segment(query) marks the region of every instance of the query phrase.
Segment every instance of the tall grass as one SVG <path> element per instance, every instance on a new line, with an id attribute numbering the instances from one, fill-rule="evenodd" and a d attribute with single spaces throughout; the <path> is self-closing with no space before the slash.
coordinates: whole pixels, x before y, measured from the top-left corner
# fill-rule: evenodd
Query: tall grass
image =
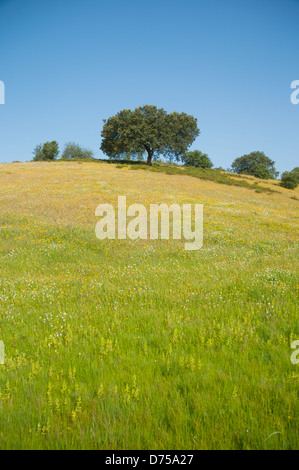
<path id="1" fill-rule="evenodd" d="M 226 188 L 212 198 L 209 182 L 195 182 L 178 194 L 171 184 L 181 185 L 179 176 L 121 170 L 90 163 L 76 164 L 59 163 L 5 166 L 0 168 L 2 183 L 0 226 L 0 336 L 6 347 L 5 365 L 0 366 L 0 449 L 299 449 L 298 396 L 299 370 L 290 360 L 292 340 L 299 339 L 296 261 L 298 250 L 295 217 L 297 203 L 274 193 L 275 201 L 265 195 L 256 195 L 246 188 Z M 156 196 L 158 188 L 182 202 L 200 190 L 204 200 L 205 233 L 203 249 L 188 253 L 180 241 L 98 241 L 94 233 L 95 218 L 88 219 L 87 198 L 112 199 L 125 187 L 134 193 L 130 196 L 150 202 L 152 196 L 147 186 L 150 182 Z M 19 178 L 27 180 L 27 187 L 20 186 L 18 195 L 13 189 Z"/>

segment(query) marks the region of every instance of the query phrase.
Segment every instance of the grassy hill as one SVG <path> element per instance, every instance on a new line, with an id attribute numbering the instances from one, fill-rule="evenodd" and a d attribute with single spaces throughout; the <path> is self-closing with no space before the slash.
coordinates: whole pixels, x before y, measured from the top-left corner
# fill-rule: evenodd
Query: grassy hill
<path id="1" fill-rule="evenodd" d="M 5 365 L 0 365 L 0 449 L 299 449 L 298 400 L 299 366 L 291 363 L 291 342 L 299 338 L 297 302 L 298 216 L 299 190 L 290 191 L 280 187 L 277 182 L 256 180 L 250 177 L 228 176 L 234 183 L 220 181 L 211 173 L 159 166 L 143 171 L 139 166 L 84 162 L 31 163 L 0 164 L 0 338 L 5 342 L 6 354 Z M 95 235 L 95 208 L 102 203 L 117 205 L 117 196 L 127 195 L 127 203 L 202 203 L 204 207 L 204 246 L 198 251 L 185 251 L 183 241 L 98 240 Z"/>

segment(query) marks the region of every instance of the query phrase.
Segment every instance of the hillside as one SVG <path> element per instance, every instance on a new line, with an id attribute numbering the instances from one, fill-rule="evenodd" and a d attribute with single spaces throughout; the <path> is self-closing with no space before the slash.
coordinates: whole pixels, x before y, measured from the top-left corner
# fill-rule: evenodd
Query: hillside
<path id="1" fill-rule="evenodd" d="M 296 449 L 299 441 L 298 366 L 291 362 L 291 342 L 299 338 L 297 302 L 298 216 L 299 189 L 292 191 L 280 187 L 277 181 L 263 181 L 248 177 L 231 177 L 253 184 L 255 189 L 219 183 L 187 175 L 183 168 L 180 174 L 170 174 L 105 163 L 78 162 L 30 163 L 0 164 L 0 336 L 6 347 L 5 365 L 0 366 L 0 411 L 1 415 L 0 448 L 151 449 Z M 127 195 L 127 204 L 176 203 L 202 203 L 204 212 L 204 245 L 200 250 L 188 252 L 180 240 L 98 240 L 95 235 L 95 208 L 103 202 L 117 206 L 117 197 Z"/>

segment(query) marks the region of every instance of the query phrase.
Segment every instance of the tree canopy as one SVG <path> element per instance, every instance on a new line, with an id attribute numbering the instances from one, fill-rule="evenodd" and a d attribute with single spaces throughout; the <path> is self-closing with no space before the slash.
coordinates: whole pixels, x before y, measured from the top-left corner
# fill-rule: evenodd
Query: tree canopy
<path id="1" fill-rule="evenodd" d="M 44 144 L 40 144 L 36 146 L 33 152 L 34 156 L 33 160 L 36 161 L 50 161 L 55 160 L 59 153 L 59 147 L 57 141 L 53 141 L 49 142 L 45 142 Z"/>
<path id="2" fill-rule="evenodd" d="M 167 114 L 165 110 L 151 105 L 146 105 L 133 110 L 122 110 L 115 115 L 104 121 L 101 149 L 109 158 L 125 158 L 128 153 L 134 158 L 147 154 L 147 164 L 151 165 L 153 157 L 161 155 L 173 159 L 179 160 L 199 134 L 196 118 L 185 113 L 180 114 L 176 112 Z"/>
<path id="3" fill-rule="evenodd" d="M 212 168 L 213 164 L 208 155 L 203 153 L 202 152 L 198 150 L 193 150 L 195 151 L 190 151 L 185 153 L 182 157 L 182 162 L 187 166 L 192 166 L 202 168 Z"/>
<path id="4" fill-rule="evenodd" d="M 234 160 L 232 164 L 232 169 L 235 173 L 242 174 L 252 175 L 258 178 L 267 179 L 275 179 L 279 174 L 275 168 L 275 162 L 273 161 L 264 154 L 264 152 L 255 151 L 245 155 Z"/>
<path id="5" fill-rule="evenodd" d="M 281 176 L 281 186 L 288 189 L 294 189 L 298 186 L 299 182 L 299 167 L 295 167 L 293 170 L 289 171 L 285 171 Z"/>
<path id="6" fill-rule="evenodd" d="M 80 159 L 93 158 L 93 153 L 90 149 L 83 148 L 79 145 L 73 142 L 70 142 L 66 144 L 63 152 L 61 158 L 66 159 Z"/>

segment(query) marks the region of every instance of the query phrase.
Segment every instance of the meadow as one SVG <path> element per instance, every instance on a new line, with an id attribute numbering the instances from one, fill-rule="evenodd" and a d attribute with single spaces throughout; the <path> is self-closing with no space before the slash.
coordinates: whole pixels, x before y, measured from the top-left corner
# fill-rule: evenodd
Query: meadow
<path id="1" fill-rule="evenodd" d="M 298 209 L 299 189 L 292 191 L 280 187 L 277 181 L 266 181 L 244 178 L 249 184 L 237 186 L 195 177 L 185 172 L 146 171 L 126 165 L 85 162 L 56 162 L 0 164 L 0 338 L 5 344 L 5 364 L 0 366 L 0 449 L 299 449 L 298 399 L 299 366 L 290 361 L 292 341 L 299 339 L 298 304 Z M 102 203 L 117 204 L 117 196 L 126 195 L 128 203 L 202 203 L 204 207 L 204 245 L 199 251 L 185 251 L 183 242 L 178 240 L 98 240 L 95 235 L 95 208 Z"/>

